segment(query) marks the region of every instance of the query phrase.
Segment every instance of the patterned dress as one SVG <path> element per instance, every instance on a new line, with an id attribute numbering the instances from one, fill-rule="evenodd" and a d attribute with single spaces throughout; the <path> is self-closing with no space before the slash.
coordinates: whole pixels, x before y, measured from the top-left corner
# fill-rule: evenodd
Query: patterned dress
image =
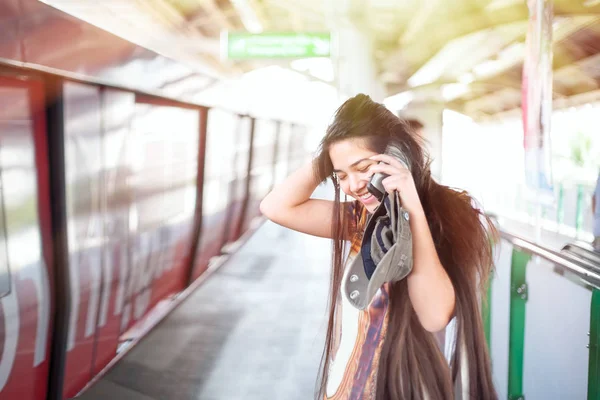
<path id="1" fill-rule="evenodd" d="M 385 283 L 377 292 L 368 308 L 361 310 L 354 308 L 345 297 L 340 294 L 337 299 L 332 352 L 327 379 L 325 395 L 325 400 L 371 400 L 376 398 L 376 386 L 379 360 L 387 329 L 389 317 L 389 284 Z M 367 211 L 360 203 L 356 202 L 350 207 L 352 219 L 352 225 L 358 233 L 353 235 L 349 254 L 345 263 L 344 276 L 348 273 L 350 265 L 355 257 L 359 256 L 362 237 L 362 231 L 360 227 L 364 227 L 368 216 Z M 446 351 L 454 348 L 454 320 L 452 320 L 446 329 L 437 335 L 442 349 L 448 361 L 452 355 L 451 352 Z"/>

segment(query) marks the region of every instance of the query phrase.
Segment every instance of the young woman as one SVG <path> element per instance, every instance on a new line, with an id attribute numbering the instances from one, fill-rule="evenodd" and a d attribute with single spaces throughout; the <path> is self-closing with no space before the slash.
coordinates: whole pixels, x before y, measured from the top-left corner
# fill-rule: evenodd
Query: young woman
<path id="1" fill-rule="evenodd" d="M 261 210 L 266 217 L 283 226 L 309 234 L 333 239 L 334 245 L 328 328 L 321 368 L 318 397 L 328 399 L 387 399 L 396 400 L 427 399 L 496 399 L 479 306 L 492 265 L 492 245 L 495 233 L 489 220 L 472 206 L 473 200 L 466 194 L 438 184 L 431 178 L 429 164 L 420 139 L 407 123 L 365 95 L 358 95 L 344 103 L 338 110 L 322 141 L 319 154 L 314 161 L 292 174 L 262 201 Z M 378 208 L 380 202 L 366 189 L 371 176 L 378 171 L 389 176 L 382 182 L 388 193 L 398 192 L 404 210 L 408 212 L 412 237 L 413 269 L 405 279 L 382 285 L 366 310 L 355 310 L 341 293 L 340 287 L 346 268 L 360 250 L 363 230 L 370 214 Z M 329 177 L 335 188 L 335 202 L 309 198 L 315 188 Z M 408 166 L 383 153 L 389 144 L 402 150 L 409 162 Z M 351 241 L 350 253 L 344 263 L 344 241 Z M 340 202 L 339 188 L 354 201 Z"/>

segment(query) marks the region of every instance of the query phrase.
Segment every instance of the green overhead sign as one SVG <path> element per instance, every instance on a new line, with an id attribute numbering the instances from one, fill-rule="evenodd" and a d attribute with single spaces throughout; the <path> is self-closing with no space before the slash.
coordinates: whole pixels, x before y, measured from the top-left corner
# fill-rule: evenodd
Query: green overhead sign
<path id="1" fill-rule="evenodd" d="M 327 57 L 331 56 L 331 37 L 330 33 L 265 33 L 261 34 L 239 33 L 230 33 L 223 36 L 223 40 L 227 43 L 222 49 L 226 50 L 226 58 L 231 59 L 265 59 L 298 58 Z"/>

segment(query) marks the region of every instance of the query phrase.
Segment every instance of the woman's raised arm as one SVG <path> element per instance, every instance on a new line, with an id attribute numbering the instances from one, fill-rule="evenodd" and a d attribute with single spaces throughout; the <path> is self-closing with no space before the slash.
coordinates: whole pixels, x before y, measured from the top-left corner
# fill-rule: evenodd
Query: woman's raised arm
<path id="1" fill-rule="evenodd" d="M 326 238 L 332 238 L 332 220 L 334 201 L 309 198 L 319 184 L 314 175 L 312 162 L 306 164 L 289 176 L 272 190 L 262 201 L 260 205 L 260 210 L 267 218 L 280 225 L 303 233 Z M 342 208 L 346 207 L 342 203 Z"/>

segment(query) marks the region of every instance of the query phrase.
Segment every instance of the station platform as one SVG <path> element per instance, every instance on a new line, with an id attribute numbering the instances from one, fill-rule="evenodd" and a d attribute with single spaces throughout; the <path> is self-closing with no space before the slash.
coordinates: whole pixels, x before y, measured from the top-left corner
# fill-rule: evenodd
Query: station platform
<path id="1" fill-rule="evenodd" d="M 216 400 L 276 398 L 290 400 L 305 400 L 313 397 L 326 327 L 326 308 L 331 258 L 331 241 L 295 232 L 266 221 L 175 309 L 121 358 L 111 369 L 77 398 L 83 400 L 117 399 L 138 400 Z M 503 228 L 531 240 L 535 234 L 533 226 L 500 218 Z M 541 235 L 545 246 L 558 251 L 573 238 L 544 230 Z"/>
<path id="2" fill-rule="evenodd" d="M 198 288 L 119 361 L 99 380 L 76 398 L 83 400 L 196 400 L 267 399 L 306 400 L 314 397 L 314 390 L 326 328 L 326 311 L 330 266 L 330 241 L 290 231 L 267 221 Z"/>

